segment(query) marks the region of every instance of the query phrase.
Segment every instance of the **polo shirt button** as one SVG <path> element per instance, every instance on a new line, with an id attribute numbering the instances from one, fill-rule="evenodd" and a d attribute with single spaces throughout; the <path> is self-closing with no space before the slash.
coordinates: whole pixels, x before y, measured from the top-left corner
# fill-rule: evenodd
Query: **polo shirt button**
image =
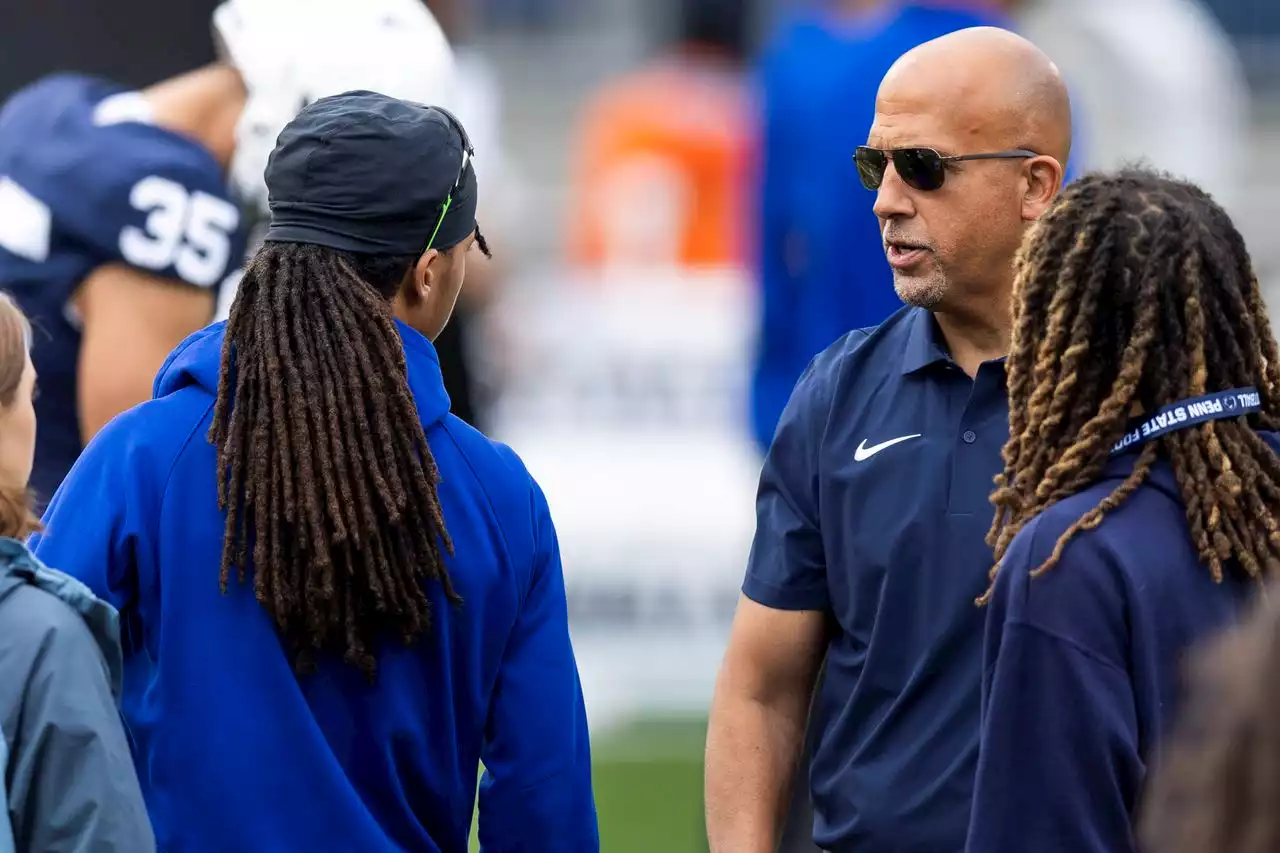
<path id="1" fill-rule="evenodd" d="M 966 430 L 962 436 L 964 442 L 968 444 L 972 444 L 976 441 L 977 437 L 976 433 L 971 430 Z"/>

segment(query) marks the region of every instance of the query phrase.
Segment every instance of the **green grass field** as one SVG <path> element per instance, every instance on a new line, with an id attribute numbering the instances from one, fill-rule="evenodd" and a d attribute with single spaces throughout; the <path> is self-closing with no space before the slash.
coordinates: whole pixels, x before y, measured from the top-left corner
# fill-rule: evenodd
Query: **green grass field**
<path id="1" fill-rule="evenodd" d="M 705 721 L 648 720 L 593 740 L 594 782 L 603 853 L 703 853 L 707 850 L 702 813 L 702 767 Z M 473 825 L 472 851 L 479 850 Z"/>

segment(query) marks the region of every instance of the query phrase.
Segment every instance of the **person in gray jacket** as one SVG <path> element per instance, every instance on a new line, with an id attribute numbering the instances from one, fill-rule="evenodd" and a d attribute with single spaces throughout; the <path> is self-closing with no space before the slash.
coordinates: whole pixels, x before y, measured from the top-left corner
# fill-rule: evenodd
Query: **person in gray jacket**
<path id="1" fill-rule="evenodd" d="M 32 402 L 36 377 L 28 353 L 31 335 L 29 323 L 10 298 L 0 293 L 0 772 L 0 853 L 150 853 L 156 846 L 116 702 L 121 686 L 123 660 L 117 612 L 76 579 L 41 564 L 20 540 L 38 528 L 27 487 L 34 450 L 36 423 Z"/>

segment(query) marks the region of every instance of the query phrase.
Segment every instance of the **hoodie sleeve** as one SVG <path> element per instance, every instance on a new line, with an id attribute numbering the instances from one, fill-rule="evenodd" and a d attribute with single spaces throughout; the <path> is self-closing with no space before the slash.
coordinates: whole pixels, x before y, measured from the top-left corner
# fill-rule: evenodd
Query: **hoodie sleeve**
<path id="1" fill-rule="evenodd" d="M 1115 584 L 1107 581 L 1106 559 L 1085 535 L 1068 544 L 1057 567 L 1034 580 L 1029 574 L 1052 552 L 1057 532 L 1031 524 L 1016 537 L 1004 559 L 991 602 L 984 643 L 981 743 L 967 851 L 974 853 L 1123 853 L 1136 850 L 1130 818 L 1145 776 L 1132 685 L 1122 662 L 1124 606 Z"/>
<path id="2" fill-rule="evenodd" d="M 29 547 L 43 563 L 71 575 L 87 585 L 94 594 L 123 613 L 136 599 L 141 578 L 149 574 L 148 550 L 140 546 L 148 520 L 159 517 L 157 491 L 149 487 L 154 475 L 147 455 L 151 452 L 136 427 L 142 410 L 135 408 L 114 419 L 89 443 L 53 497 L 42 518 L 44 530 L 30 538 Z"/>
<path id="3" fill-rule="evenodd" d="M 544 495 L 533 485 L 534 562 L 528 588 L 504 654 L 490 708 L 482 757 L 485 773 L 480 786 L 479 837 L 483 853 L 596 853 L 600 848 L 591 776 L 589 737 L 583 696 L 569 633 L 566 594 L 557 538 Z"/>

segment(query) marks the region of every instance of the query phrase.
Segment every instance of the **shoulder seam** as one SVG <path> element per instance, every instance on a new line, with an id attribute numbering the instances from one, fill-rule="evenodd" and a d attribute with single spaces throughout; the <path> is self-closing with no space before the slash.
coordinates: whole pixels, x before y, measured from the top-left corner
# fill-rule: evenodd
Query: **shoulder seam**
<path id="1" fill-rule="evenodd" d="M 214 408 L 216 404 L 216 399 L 209 403 L 196 420 L 186 436 L 178 446 L 171 461 L 161 489 L 159 509 L 162 516 L 166 502 L 170 485 L 179 460 L 189 446 L 192 440 L 199 430 L 205 419 Z M 158 537 L 153 537 L 152 542 L 153 548 L 157 546 Z M 156 560 L 158 566 L 158 555 L 152 555 Z M 217 474 L 215 462 L 215 484 Z"/>
<path id="2" fill-rule="evenodd" d="M 441 428 L 455 448 L 482 492 L 488 505 L 496 520 L 503 547 L 508 563 L 514 566 L 514 562 L 511 549 L 506 530 L 487 485 L 477 472 L 468 455 L 461 446 L 453 432 L 452 426 L 448 423 L 446 414 L 446 419 L 439 422 Z M 481 433 L 481 437 L 487 442 L 493 441 Z M 490 447 L 496 453 L 495 449 Z"/>
<path id="3" fill-rule="evenodd" d="M 1089 648 L 1070 638 L 1064 636 L 1050 629 L 1024 619 L 1016 618 L 1008 620 L 1005 624 L 1005 628 L 1020 628 L 1040 635 L 1072 649 L 1096 663 L 1126 675 L 1126 670 L 1122 667 L 1113 662 L 1108 660 Z"/>
<path id="4" fill-rule="evenodd" d="M 830 348 L 814 358 L 814 363 L 825 354 L 830 353 L 833 357 L 828 360 L 827 369 L 828 375 L 823 377 L 825 388 L 824 401 L 825 411 L 823 415 L 822 428 L 818 441 L 819 447 L 814 448 L 814 456 L 821 457 L 820 447 L 830 429 L 831 419 L 834 412 L 836 388 L 839 384 L 851 352 L 850 348 L 842 347 L 839 353 L 834 352 L 839 344 L 833 344 Z M 865 329 L 858 328 L 850 331 L 844 337 L 849 339 L 849 343 L 856 346 L 870 337 L 870 333 Z"/>

